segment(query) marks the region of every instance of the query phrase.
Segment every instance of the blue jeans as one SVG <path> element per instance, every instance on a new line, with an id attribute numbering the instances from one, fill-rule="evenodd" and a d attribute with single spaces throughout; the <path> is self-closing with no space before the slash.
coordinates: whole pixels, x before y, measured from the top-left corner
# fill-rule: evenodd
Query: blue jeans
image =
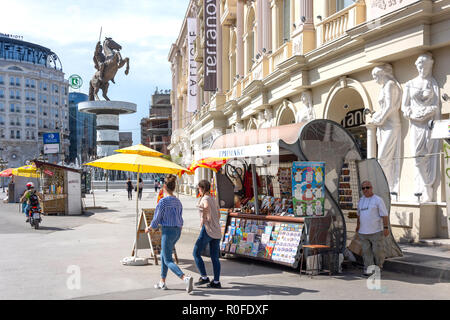
<path id="1" fill-rule="evenodd" d="M 176 243 L 179 239 L 181 234 L 181 227 L 170 227 L 162 226 L 161 251 L 160 257 L 161 259 L 161 278 L 164 279 L 167 277 L 168 269 L 175 273 L 179 278 L 184 274 L 181 270 L 173 261 L 172 255 L 174 247 Z"/>
<path id="2" fill-rule="evenodd" d="M 214 281 L 219 281 L 220 275 L 220 271 L 221 267 L 219 259 L 220 249 L 220 239 L 214 239 L 209 236 L 206 231 L 203 225 L 199 236 L 194 247 L 193 254 L 194 259 L 197 267 L 202 277 L 206 277 L 207 275 L 205 267 L 204 262 L 201 256 L 201 252 L 204 250 L 208 243 L 210 247 L 210 257 L 213 265 Z"/>

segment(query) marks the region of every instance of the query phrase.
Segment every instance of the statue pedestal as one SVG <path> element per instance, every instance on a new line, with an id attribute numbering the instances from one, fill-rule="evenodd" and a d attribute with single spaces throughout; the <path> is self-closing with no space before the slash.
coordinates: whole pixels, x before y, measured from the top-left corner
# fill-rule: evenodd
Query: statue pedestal
<path id="1" fill-rule="evenodd" d="M 128 114 L 135 113 L 138 106 L 134 103 L 119 101 L 86 101 L 78 103 L 78 110 L 81 112 L 96 114 L 97 146 L 97 157 L 104 157 L 113 154 L 115 150 L 119 148 L 119 114 Z"/>

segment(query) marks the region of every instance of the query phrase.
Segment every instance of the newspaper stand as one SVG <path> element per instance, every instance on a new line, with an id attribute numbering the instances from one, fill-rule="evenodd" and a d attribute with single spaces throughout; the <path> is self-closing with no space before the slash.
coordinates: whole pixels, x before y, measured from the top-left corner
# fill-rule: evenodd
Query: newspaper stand
<path id="1" fill-rule="evenodd" d="M 221 256 L 231 255 L 238 256 L 285 265 L 295 268 L 299 267 L 301 258 L 305 257 L 306 265 L 310 264 L 312 255 L 315 251 L 310 249 L 318 237 L 316 225 L 323 225 L 325 229 L 320 231 L 324 247 L 328 248 L 327 255 L 321 255 L 323 268 L 335 274 L 339 269 L 340 259 L 347 245 L 347 237 L 346 220 L 339 204 L 339 181 L 342 168 L 349 163 L 356 163 L 358 178 L 376 180 L 378 194 L 385 200 L 386 206 L 390 208 L 389 188 L 381 168 L 376 160 L 362 160 L 361 153 L 355 140 L 343 127 L 333 121 L 320 119 L 305 123 L 296 123 L 282 126 L 222 135 L 215 140 L 209 149 L 196 153 L 196 159 L 211 157 L 229 157 L 228 163 L 215 174 L 219 204 L 221 209 L 221 223 L 222 231 Z M 320 216 L 297 216 L 293 213 L 283 212 L 283 216 L 274 212 L 260 210 L 263 201 L 262 190 L 273 191 L 273 174 L 281 169 L 292 168 L 292 164 L 297 161 L 318 162 L 325 162 L 324 191 L 324 213 Z M 228 171 L 228 165 L 237 173 L 242 172 L 251 172 L 251 181 L 257 181 L 261 176 L 267 183 L 261 187 L 256 183 L 245 186 L 253 190 L 252 208 L 247 207 L 238 212 L 234 207 L 234 197 L 237 186 L 243 185 L 242 181 L 237 181 Z M 391 233 L 386 241 L 387 257 L 402 255 Z M 292 197 L 292 190 L 281 194 L 280 199 Z M 290 179 L 286 184 L 292 183 L 292 174 Z M 260 245 L 264 236 L 265 244 Z M 316 219 L 322 219 L 325 224 Z M 310 265 L 309 269 L 317 267 Z"/>

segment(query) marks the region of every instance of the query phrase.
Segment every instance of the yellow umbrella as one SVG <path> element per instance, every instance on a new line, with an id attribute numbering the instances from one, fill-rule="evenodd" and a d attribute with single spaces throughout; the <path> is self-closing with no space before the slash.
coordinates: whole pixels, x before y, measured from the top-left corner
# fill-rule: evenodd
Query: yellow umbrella
<path id="1" fill-rule="evenodd" d="M 120 153 L 101 158 L 83 165 L 87 165 L 102 168 L 108 170 L 115 170 L 128 171 L 140 173 L 159 173 L 174 174 L 180 176 L 184 173 L 192 174 L 185 168 L 173 162 L 163 158 L 155 156 L 146 156 L 135 153 L 127 154 L 129 153 Z"/>
<path id="2" fill-rule="evenodd" d="M 164 154 L 141 144 L 136 145 L 125 148 L 115 150 L 116 152 L 132 154 L 139 154 L 145 156 L 159 157 L 163 155 L 165 155 Z"/>
<path id="3" fill-rule="evenodd" d="M 184 173 L 193 174 L 187 169 L 173 162 L 158 156 L 149 156 L 138 154 L 143 152 L 149 154 L 152 152 L 148 150 L 143 150 L 142 145 L 139 145 L 117 150 L 123 153 L 116 154 L 102 158 L 83 164 L 86 165 L 97 167 L 108 170 L 116 170 L 136 172 L 138 173 L 137 178 L 139 184 L 139 173 L 159 173 L 174 174 L 180 176 Z M 139 197 L 136 197 L 136 235 L 134 256 L 136 262 L 137 255 L 138 231 L 138 223 L 139 209 L 138 202 Z M 154 152 L 159 153 L 159 152 L 153 150 Z"/>
<path id="4" fill-rule="evenodd" d="M 35 178 L 39 178 L 39 173 L 37 172 L 37 168 L 33 165 L 27 165 L 17 168 L 15 168 L 12 170 L 12 174 L 16 176 L 29 177 Z"/>

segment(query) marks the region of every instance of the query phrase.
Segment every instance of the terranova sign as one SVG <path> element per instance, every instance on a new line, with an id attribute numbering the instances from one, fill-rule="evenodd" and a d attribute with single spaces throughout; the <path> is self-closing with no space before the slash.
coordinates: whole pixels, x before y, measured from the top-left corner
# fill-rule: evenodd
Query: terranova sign
<path id="1" fill-rule="evenodd" d="M 279 155 L 279 146 L 277 142 L 270 143 L 265 143 L 252 145 L 220 149 L 209 149 L 200 151 L 195 153 L 195 160 L 199 160 L 205 158 L 213 157 L 222 158 L 247 158 L 256 157 L 275 156 Z"/>

